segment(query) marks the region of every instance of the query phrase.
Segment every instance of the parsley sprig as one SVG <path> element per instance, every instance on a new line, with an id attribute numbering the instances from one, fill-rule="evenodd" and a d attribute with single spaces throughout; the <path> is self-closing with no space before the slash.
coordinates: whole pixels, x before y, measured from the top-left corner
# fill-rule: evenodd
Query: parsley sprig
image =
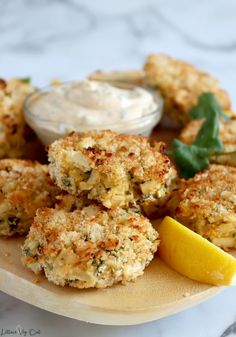
<path id="1" fill-rule="evenodd" d="M 210 165 L 209 158 L 222 155 L 226 155 L 222 142 L 219 135 L 220 118 L 228 119 L 228 115 L 225 115 L 213 93 L 204 93 L 199 97 L 197 105 L 190 110 L 190 115 L 192 119 L 203 119 L 202 125 L 192 145 L 187 145 L 177 139 L 174 139 L 173 144 L 174 149 L 168 153 L 173 156 L 180 173 L 180 176 L 187 179 L 193 177 L 198 172 L 206 168 Z"/>
<path id="2" fill-rule="evenodd" d="M 30 84 L 31 82 L 31 77 L 25 77 L 23 78 L 19 78 L 20 81 L 26 84 Z"/>

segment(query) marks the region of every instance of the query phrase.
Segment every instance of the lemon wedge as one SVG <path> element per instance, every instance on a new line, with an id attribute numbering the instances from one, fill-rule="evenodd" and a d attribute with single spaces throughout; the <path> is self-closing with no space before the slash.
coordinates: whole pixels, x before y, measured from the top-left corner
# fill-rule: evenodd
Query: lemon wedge
<path id="1" fill-rule="evenodd" d="M 228 286 L 236 284 L 236 259 L 197 234 L 170 217 L 167 215 L 157 228 L 160 236 L 159 257 L 170 267 L 181 274 L 188 277 L 193 280 L 214 285 L 221 285 Z"/>

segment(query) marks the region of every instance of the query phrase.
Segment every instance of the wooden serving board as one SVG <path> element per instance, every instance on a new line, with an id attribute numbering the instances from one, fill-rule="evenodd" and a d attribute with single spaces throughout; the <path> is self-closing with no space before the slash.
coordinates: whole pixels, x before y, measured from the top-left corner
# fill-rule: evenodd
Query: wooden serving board
<path id="1" fill-rule="evenodd" d="M 118 285 L 111 288 L 95 290 L 79 290 L 67 287 L 60 287 L 48 282 L 44 276 L 37 277 L 30 271 L 23 267 L 20 260 L 21 250 L 20 246 L 23 242 L 23 238 L 19 239 L 4 239 L 0 238 L 0 289 L 10 295 L 43 309 L 65 316 L 85 321 L 99 324 L 116 325 L 125 325 L 142 323 L 153 320 L 172 314 L 196 304 L 220 292 L 224 288 L 220 287 L 213 287 L 195 282 L 182 276 L 168 268 L 159 258 L 155 257 L 151 264 L 146 270 L 143 276 L 138 278 L 136 282 L 127 284 L 126 286 Z"/>
<path id="2" fill-rule="evenodd" d="M 31 272 L 22 266 L 20 260 L 23 238 L 16 238 L 8 239 L 0 238 L 0 290 L 19 299 L 38 307 L 61 315 L 93 323 L 111 325 L 126 325 L 137 324 L 157 319 L 172 314 L 199 303 L 215 295 L 224 289 L 223 287 L 214 287 L 193 281 L 182 276 L 170 269 L 156 256 L 145 272 L 143 276 L 137 279 L 135 283 L 130 283 L 125 286 L 119 285 L 109 288 L 101 290 L 80 290 L 67 287 L 63 288 L 48 282 L 44 276 L 37 277 Z M 173 139 L 174 132 L 159 128 L 155 132 L 153 137 L 164 140 L 168 143 Z"/>

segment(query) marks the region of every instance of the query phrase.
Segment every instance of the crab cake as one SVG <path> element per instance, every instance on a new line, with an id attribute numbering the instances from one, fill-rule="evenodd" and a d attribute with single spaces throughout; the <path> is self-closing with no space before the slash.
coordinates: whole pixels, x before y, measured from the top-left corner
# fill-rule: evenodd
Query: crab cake
<path id="1" fill-rule="evenodd" d="M 220 123 L 220 132 L 219 130 L 220 137 L 224 146 L 224 152 L 231 152 L 236 151 L 236 118 L 232 119 L 226 121 L 222 119 Z M 202 124 L 202 120 L 194 120 L 189 122 L 181 132 L 179 136 L 180 140 L 188 145 L 193 143 Z M 236 154 L 232 155 L 228 155 L 210 158 L 212 159 L 210 161 L 233 166 L 236 166 Z"/>
<path id="2" fill-rule="evenodd" d="M 39 142 L 31 129 L 25 123 L 23 112 L 23 103 L 26 96 L 34 91 L 34 89 L 31 85 L 20 80 L 13 79 L 6 81 L 0 78 L 0 158 L 21 158 L 32 154 L 34 147 L 39 148 Z"/>
<path id="3" fill-rule="evenodd" d="M 212 164 L 208 169 L 198 174 L 193 178 L 186 181 L 182 180 L 178 190 L 173 195 L 168 204 L 170 210 L 173 217 L 210 241 L 223 249 L 236 248 L 236 168 L 234 167 Z"/>
<path id="4" fill-rule="evenodd" d="M 133 85 L 137 85 L 142 86 L 143 84 L 144 75 L 143 71 L 139 70 L 129 70 L 125 71 L 112 71 L 110 72 L 96 71 L 87 77 L 91 80 L 106 82 L 113 83 L 122 84 Z"/>
<path id="5" fill-rule="evenodd" d="M 60 193 L 56 198 L 55 207 L 57 210 L 62 209 L 68 212 L 75 211 L 73 210 L 81 209 L 91 204 L 91 200 L 88 199 L 86 194 L 82 194 L 78 196 L 73 195 L 66 193 Z M 93 204 L 95 205 L 94 201 Z"/>
<path id="6" fill-rule="evenodd" d="M 159 90 L 164 99 L 164 113 L 174 121 L 181 125 L 186 125 L 190 120 L 188 112 L 191 108 L 197 104 L 198 97 L 205 92 L 210 92 L 214 94 L 224 110 L 230 110 L 230 100 L 228 94 L 220 88 L 217 80 L 208 74 L 196 68 L 192 65 L 187 63 L 165 55 L 155 55 L 153 54 L 148 57 L 144 67 L 146 84 Z"/>
<path id="7" fill-rule="evenodd" d="M 47 208 L 43 208 L 38 210 L 32 226 L 23 247 L 23 252 L 22 263 L 36 273 L 44 272 L 49 281 L 62 286 L 67 285 L 78 288 L 88 288 L 92 287 L 101 288 L 109 287 L 117 283 L 124 283 L 135 280 L 139 276 L 143 274 L 144 269 L 151 261 L 159 243 L 158 238 L 158 234 L 152 226 L 148 219 L 144 217 L 120 208 L 109 210 L 104 210 L 101 206 L 91 205 L 82 209 L 71 212 Z"/>
<path id="8" fill-rule="evenodd" d="M 164 149 L 164 143 L 151 142 L 145 137 L 130 135 L 123 135 L 110 131 L 92 131 L 85 133 L 72 133 L 68 137 L 55 141 L 49 148 L 50 173 L 60 187 L 70 193 L 76 195 L 83 193 L 87 193 L 88 199 L 92 199 L 102 203 L 106 208 L 113 208 L 119 206 L 129 207 L 136 204 L 141 205 L 147 214 L 157 211 L 165 202 L 169 196 L 174 184 L 177 175 L 176 170 L 167 156 L 163 153 Z"/>
<path id="9" fill-rule="evenodd" d="M 13 159 L 2 159 L 0 162 L 0 235 L 5 236 L 11 236 L 15 234 L 23 234 L 27 233 L 35 215 L 36 210 L 40 207 L 50 207 L 54 205 L 56 195 L 59 189 L 55 187 L 49 175 L 47 166 L 28 161 Z"/>

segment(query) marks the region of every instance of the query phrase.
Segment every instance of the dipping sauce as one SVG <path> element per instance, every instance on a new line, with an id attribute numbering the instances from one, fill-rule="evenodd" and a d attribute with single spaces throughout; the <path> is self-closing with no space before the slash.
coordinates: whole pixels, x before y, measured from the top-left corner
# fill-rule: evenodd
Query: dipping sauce
<path id="1" fill-rule="evenodd" d="M 129 121 L 142 116 L 148 114 L 157 108 L 157 104 L 155 102 L 152 94 L 145 90 L 139 87 L 135 87 L 132 89 L 122 89 L 103 82 L 87 80 L 62 85 L 47 93 L 42 94 L 36 99 L 31 107 L 33 114 L 38 115 L 42 118 L 49 119 L 60 122 L 65 121 L 74 126 L 89 125 L 100 125 L 125 121 Z"/>
<path id="2" fill-rule="evenodd" d="M 78 131 L 87 131 L 93 129 L 111 129 L 122 133 L 129 132 L 129 129 L 135 128 L 131 133 L 146 133 L 143 129 L 149 127 L 148 133 L 161 116 L 162 103 L 150 92 L 140 87 L 133 86 L 123 87 L 117 87 L 105 82 L 89 80 L 84 80 L 80 81 L 67 83 L 53 87 L 48 90 L 35 93 L 25 102 L 25 116 L 29 125 L 38 133 L 38 129 L 43 130 L 45 135 L 38 134 L 40 139 L 46 144 L 50 141 L 42 140 L 43 136 L 51 138 L 49 134 L 45 134 L 46 130 L 51 133 L 58 134 L 57 138 L 73 130 Z M 147 120 L 142 121 L 145 116 Z"/>

